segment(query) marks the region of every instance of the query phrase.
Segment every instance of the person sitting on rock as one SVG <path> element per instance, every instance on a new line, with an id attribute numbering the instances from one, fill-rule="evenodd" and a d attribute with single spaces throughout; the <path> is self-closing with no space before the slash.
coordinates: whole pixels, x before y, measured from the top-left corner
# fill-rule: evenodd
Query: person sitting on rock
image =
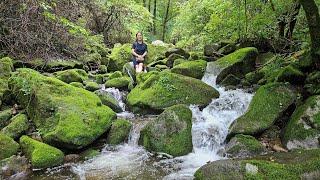
<path id="1" fill-rule="evenodd" d="M 138 32 L 136 35 L 136 40 L 133 44 L 132 46 L 133 64 L 135 69 L 137 73 L 142 72 L 144 69 L 144 63 L 143 63 L 147 54 L 147 46 L 144 42 L 143 40 L 143 36 L 141 32 Z"/>

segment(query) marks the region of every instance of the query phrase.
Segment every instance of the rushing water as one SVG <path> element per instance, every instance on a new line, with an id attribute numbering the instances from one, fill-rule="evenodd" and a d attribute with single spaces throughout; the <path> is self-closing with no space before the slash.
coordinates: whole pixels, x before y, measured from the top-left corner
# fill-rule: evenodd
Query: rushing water
<path id="1" fill-rule="evenodd" d="M 247 93 L 242 90 L 231 90 L 227 91 L 222 87 L 215 85 L 216 78 L 220 71 L 215 67 L 214 63 L 208 63 L 207 69 L 202 81 L 215 88 L 220 92 L 220 97 L 214 100 L 205 108 L 201 111 L 197 106 L 190 106 L 193 116 L 192 136 L 193 148 L 193 152 L 185 156 L 173 158 L 163 158 L 168 156 L 159 155 L 156 157 L 147 151 L 142 147 L 137 145 L 141 129 L 145 126 L 147 120 L 139 120 L 132 118 L 133 127 L 131 131 L 128 143 L 114 147 L 106 146 L 100 155 L 95 158 L 80 164 L 74 165 L 72 169 L 74 173 L 78 174 L 81 179 L 108 179 L 113 178 L 136 179 L 192 179 L 195 171 L 200 167 L 210 161 L 218 160 L 224 158 L 220 153 L 224 146 L 224 142 L 228 132 L 229 127 L 234 120 L 245 112 L 252 98 L 252 94 Z M 121 104 L 122 98 L 117 90 L 113 89 L 105 90 L 111 93 Z"/>
<path id="2" fill-rule="evenodd" d="M 102 90 L 106 91 L 116 98 L 124 112 L 118 113 L 118 117 L 123 117 L 130 120 L 133 125 L 129 138 L 128 143 L 113 147 L 108 145 L 102 150 L 101 154 L 94 158 L 81 163 L 71 165 L 72 177 L 76 176 L 81 179 L 159 179 L 192 179 L 196 170 L 208 162 L 223 159 L 222 153 L 224 146 L 224 142 L 228 133 L 228 128 L 234 120 L 245 112 L 252 98 L 252 94 L 246 92 L 242 90 L 225 90 L 225 88 L 217 86 L 215 82 L 216 78 L 220 71 L 213 63 L 208 63 L 207 69 L 202 81 L 213 87 L 219 91 L 220 95 L 219 99 L 214 99 L 207 107 L 201 110 L 196 106 L 190 106 L 193 116 L 192 134 L 193 152 L 185 156 L 170 158 L 170 156 L 162 153 L 152 154 L 139 145 L 138 147 L 138 141 L 140 134 L 140 130 L 154 117 L 145 117 L 147 118 L 136 117 L 131 113 L 126 111 L 125 104 L 123 101 L 124 94 L 117 89 L 113 88 L 106 89 L 102 86 Z"/>

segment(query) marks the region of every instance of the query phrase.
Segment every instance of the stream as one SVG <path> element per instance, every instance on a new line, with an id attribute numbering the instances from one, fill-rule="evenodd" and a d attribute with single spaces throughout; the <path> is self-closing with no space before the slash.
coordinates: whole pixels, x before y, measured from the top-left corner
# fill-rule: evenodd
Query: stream
<path id="1" fill-rule="evenodd" d="M 214 63 L 208 63 L 206 71 L 202 81 L 213 87 L 219 91 L 220 95 L 219 99 L 213 99 L 208 106 L 201 110 L 196 106 L 190 105 L 193 117 L 192 132 L 193 152 L 184 156 L 173 158 L 169 155 L 162 153 L 153 154 L 147 151 L 141 146 L 137 145 L 140 134 L 140 130 L 145 126 L 147 122 L 155 118 L 154 116 L 138 117 L 131 113 L 126 111 L 118 114 L 118 117 L 125 118 L 131 121 L 133 125 L 127 143 L 116 146 L 111 146 L 107 145 L 102 149 L 101 154 L 93 158 L 77 164 L 68 164 L 48 170 L 40 175 L 34 175 L 32 179 L 79 179 L 83 180 L 122 179 L 193 179 L 193 175 L 196 170 L 208 162 L 226 158 L 223 154 L 224 144 L 229 128 L 233 121 L 244 113 L 247 109 L 253 95 L 240 89 L 232 90 L 228 90 L 215 84 L 216 78 L 220 71 Z M 118 101 L 120 106 L 125 110 L 125 105 L 123 102 L 123 94 L 118 89 L 112 88 L 105 89 L 103 86 L 102 90 L 106 91 L 113 95 Z"/>

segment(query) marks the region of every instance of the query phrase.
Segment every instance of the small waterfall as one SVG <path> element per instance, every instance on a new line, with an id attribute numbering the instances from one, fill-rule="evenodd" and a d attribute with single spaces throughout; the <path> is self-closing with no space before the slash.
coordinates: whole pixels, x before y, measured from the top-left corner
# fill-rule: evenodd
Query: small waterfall
<path id="1" fill-rule="evenodd" d="M 140 137 L 140 132 L 144 127 L 147 123 L 149 121 L 142 121 L 138 122 L 133 122 L 133 127 L 131 129 L 128 139 L 128 144 L 132 146 L 138 146 L 138 141 Z"/>

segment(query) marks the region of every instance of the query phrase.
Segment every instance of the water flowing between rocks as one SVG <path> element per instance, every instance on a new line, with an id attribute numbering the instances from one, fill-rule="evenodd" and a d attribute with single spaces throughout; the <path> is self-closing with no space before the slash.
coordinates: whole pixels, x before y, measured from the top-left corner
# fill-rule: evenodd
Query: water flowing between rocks
<path id="1" fill-rule="evenodd" d="M 193 152 L 185 156 L 173 158 L 163 153 L 152 154 L 137 144 L 140 135 L 140 131 L 153 117 L 148 117 L 143 118 L 134 116 L 134 114 L 127 112 L 118 113 L 118 117 L 122 117 L 131 121 L 133 125 L 129 138 L 128 143 L 120 145 L 114 147 L 106 145 L 99 156 L 81 163 L 71 165 L 71 169 L 72 173 L 82 180 L 89 179 L 192 179 L 195 171 L 203 165 L 210 161 L 214 161 L 225 158 L 223 155 L 224 142 L 228 133 L 228 129 L 232 122 L 246 111 L 253 95 L 244 91 L 239 89 L 235 90 L 225 90 L 225 88 L 216 85 L 216 78 L 220 71 L 213 63 L 208 63 L 207 69 L 202 81 L 215 88 L 219 91 L 220 95 L 219 99 L 214 99 L 208 106 L 201 110 L 196 106 L 190 105 L 193 116 L 192 134 Z M 106 89 L 102 86 L 102 90 L 106 91 L 113 95 L 118 101 L 120 106 L 125 110 L 125 105 L 123 102 L 123 94 L 118 90 L 114 88 L 110 88 Z"/>

